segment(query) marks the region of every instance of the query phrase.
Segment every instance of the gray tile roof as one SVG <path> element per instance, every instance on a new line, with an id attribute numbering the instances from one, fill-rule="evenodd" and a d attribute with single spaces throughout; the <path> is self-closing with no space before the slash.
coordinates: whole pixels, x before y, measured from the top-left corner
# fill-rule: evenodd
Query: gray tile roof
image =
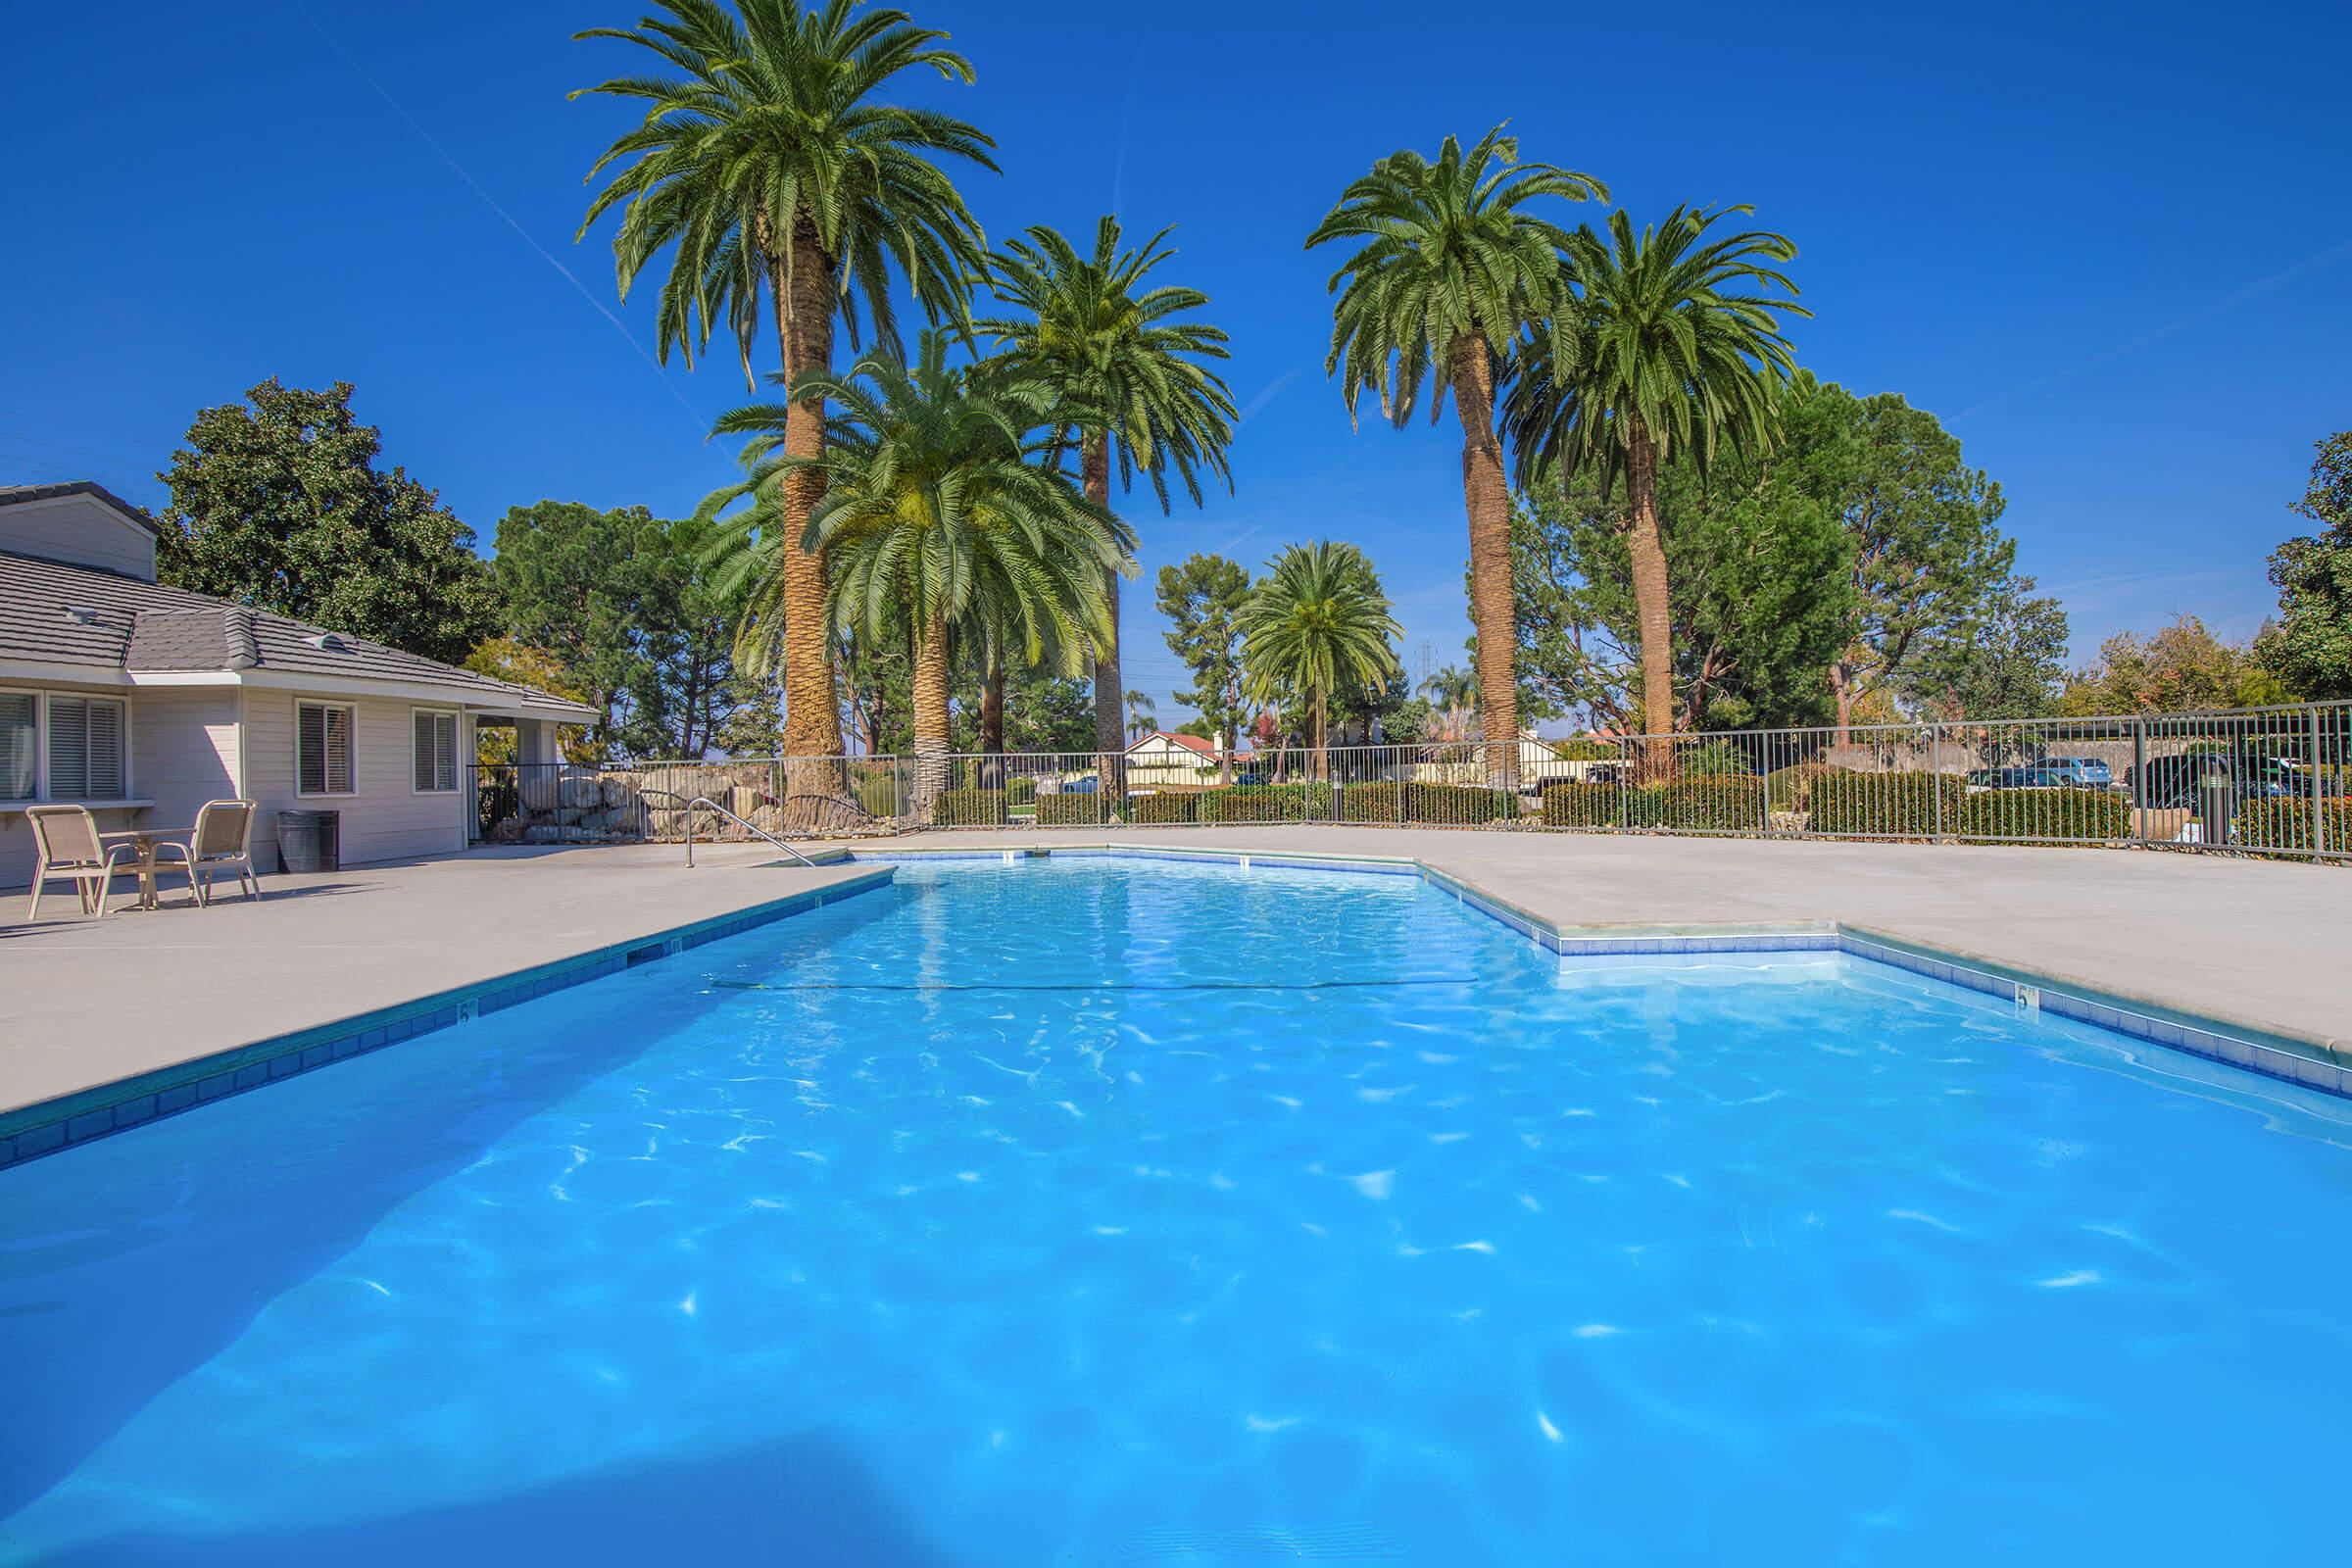
<path id="1" fill-rule="evenodd" d="M 376 681 L 446 688 L 453 701 L 514 709 L 571 709 L 569 701 L 525 686 L 501 681 L 347 634 L 333 634 L 288 617 L 123 575 L 0 552 L 0 662 L 29 662 L 135 671 L 264 671 L 292 676 L 318 676 L 339 689 L 345 682 Z"/>
<path id="2" fill-rule="evenodd" d="M 144 509 L 120 498 L 95 481 L 79 480 L 68 482 L 30 485 L 0 485 L 0 507 L 29 502 L 80 495 L 89 496 L 107 504 L 151 534 L 160 538 L 162 529 Z"/>

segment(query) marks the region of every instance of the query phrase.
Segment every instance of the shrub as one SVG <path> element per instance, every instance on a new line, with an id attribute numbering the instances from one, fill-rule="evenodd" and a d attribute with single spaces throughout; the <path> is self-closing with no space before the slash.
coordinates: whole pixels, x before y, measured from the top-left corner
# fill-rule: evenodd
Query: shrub
<path id="1" fill-rule="evenodd" d="M 1065 793 L 1041 794 L 1036 797 L 1036 821 L 1039 826 L 1100 824 L 1106 820 L 1105 797 L 1099 793 Z"/>
<path id="2" fill-rule="evenodd" d="M 1752 775 L 1749 757 L 1736 745 L 1725 741 L 1713 741 L 1696 746 L 1680 753 L 1676 760 L 1677 772 L 1684 776 Z"/>
<path id="3" fill-rule="evenodd" d="M 877 771 L 869 767 L 858 767 L 854 778 L 854 790 L 861 809 L 869 816 L 888 818 L 894 815 L 898 808 L 898 796 L 895 778 L 890 771 Z"/>
<path id="4" fill-rule="evenodd" d="M 1038 799 L 1038 787 L 1035 778 L 1023 775 L 1016 775 L 1008 780 L 1006 787 L 1007 805 L 1011 807 L 1025 807 L 1033 804 Z"/>
<path id="5" fill-rule="evenodd" d="M 1007 820 L 1005 791 L 1000 790 L 969 788 L 944 791 L 939 800 L 934 821 L 943 826 L 977 825 L 1001 825 Z"/>
<path id="6" fill-rule="evenodd" d="M 1672 830 L 1694 832 L 1761 832 L 1768 826 L 1764 780 L 1748 773 L 1687 774 L 1664 786 L 1661 802 L 1663 824 Z"/>
<path id="7" fill-rule="evenodd" d="M 1560 781 L 1546 785 L 1542 794 L 1542 820 L 1546 827 L 1588 828 L 1656 827 L 1664 821 L 1664 788 L 1581 781 Z"/>
<path id="8" fill-rule="evenodd" d="M 2314 850 L 2312 803 L 2304 799 L 2261 798 L 2243 801 L 2238 807 L 2232 826 L 2237 843 L 2243 848 L 2305 851 Z M 2336 798 L 2322 800 L 2320 817 L 2323 826 L 2325 850 L 2333 856 L 2352 851 L 2352 799 Z"/>
<path id="9" fill-rule="evenodd" d="M 1195 796 L 1199 819 L 1203 822 L 1250 822 L 1330 820 L 1332 816 L 1331 785 L 1324 782 L 1278 785 L 1247 785 L 1216 788 Z"/>
<path id="10" fill-rule="evenodd" d="M 1199 818 L 1197 808 L 1198 796 L 1187 794 L 1154 793 L 1130 797 L 1127 813 L 1129 821 L 1142 825 L 1197 822 Z"/>
<path id="11" fill-rule="evenodd" d="M 1341 791 L 1340 809 L 1344 821 L 1377 823 L 1410 822 L 1446 825 L 1472 825 L 1518 819 L 1521 800 L 1514 791 L 1477 786 L 1379 781 L 1348 785 Z"/>
<path id="12" fill-rule="evenodd" d="M 1813 779 L 1809 793 L 1810 830 L 1815 833 L 1902 837 L 1932 837 L 1940 831 L 1956 832 L 1967 791 L 1960 777 L 1937 772 L 1867 773 L 1831 768 Z"/>
<path id="13" fill-rule="evenodd" d="M 1965 797 L 1956 830 L 1961 836 L 1976 838 L 2034 838 L 2094 842 L 2130 839 L 2133 834 L 2132 812 L 2128 797 L 2117 793 L 2074 788 L 2048 789 L 1989 789 Z"/>

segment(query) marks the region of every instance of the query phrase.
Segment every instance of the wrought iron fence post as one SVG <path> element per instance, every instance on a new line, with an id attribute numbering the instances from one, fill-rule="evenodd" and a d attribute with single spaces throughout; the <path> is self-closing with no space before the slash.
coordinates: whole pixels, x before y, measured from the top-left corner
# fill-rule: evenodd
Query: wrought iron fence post
<path id="1" fill-rule="evenodd" d="M 2322 743 L 2321 709 L 2314 705 L 2310 712 L 2311 754 L 2310 776 L 2310 798 L 2313 814 L 2312 833 L 2313 858 L 2316 865 L 2326 858 L 2326 829 L 2325 801 L 2322 782 Z"/>
<path id="2" fill-rule="evenodd" d="M 1940 844 L 1946 841 L 1942 793 L 1940 786 L 1940 723 L 1932 723 L 1929 727 L 1930 773 L 1929 786 L 1934 805 L 1936 842 Z"/>
<path id="3" fill-rule="evenodd" d="M 2133 833 L 2143 847 L 2149 842 L 2148 831 L 2147 780 L 2146 726 L 2144 717 L 2135 716 L 2132 721 L 2132 737 L 2133 759 L 2131 787 L 2129 792 L 2132 808 Z"/>

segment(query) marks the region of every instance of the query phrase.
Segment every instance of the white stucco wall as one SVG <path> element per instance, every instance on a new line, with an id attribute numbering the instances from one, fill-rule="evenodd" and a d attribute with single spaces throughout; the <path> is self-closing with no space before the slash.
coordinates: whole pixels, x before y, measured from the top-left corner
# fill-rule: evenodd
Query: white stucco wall
<path id="1" fill-rule="evenodd" d="M 239 760 L 236 689 L 227 687 L 142 688 L 135 689 L 58 686 L 31 689 L 124 701 L 127 708 L 127 781 L 129 797 L 153 799 L 155 806 L 142 811 L 111 810 L 98 812 L 100 831 L 148 826 L 183 828 L 192 826 L 197 809 L 207 801 L 234 797 Z M 0 808 L 0 887 L 19 889 L 27 886 L 36 856 L 24 812 Z M 52 887 L 70 900 L 63 882 Z M 9 682 L 11 690 L 27 689 L 20 683 Z"/>
<path id="2" fill-rule="evenodd" d="M 275 870 L 275 812 L 284 809 L 321 809 L 339 812 L 339 858 L 345 866 L 464 850 L 465 846 L 465 792 L 420 794 L 414 790 L 414 713 L 419 705 L 384 699 L 312 698 L 289 692 L 248 687 L 243 694 L 245 729 L 245 795 L 260 807 L 254 836 L 256 866 L 265 872 Z M 345 702 L 355 709 L 354 791 L 342 796 L 297 796 L 295 761 L 295 709 L 298 701 Z"/>

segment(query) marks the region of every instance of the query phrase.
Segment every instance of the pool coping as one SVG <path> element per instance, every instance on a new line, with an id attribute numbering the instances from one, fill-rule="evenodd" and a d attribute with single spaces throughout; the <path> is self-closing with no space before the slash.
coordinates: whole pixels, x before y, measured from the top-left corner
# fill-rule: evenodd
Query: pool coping
<path id="1" fill-rule="evenodd" d="M 1117 858 L 1413 876 L 1564 958 L 1835 952 L 1883 963 L 1972 991 L 2297 1086 L 2352 1099 L 2352 1043 L 2323 1040 L 2175 1007 L 2140 997 L 1865 926 L 1840 921 L 1565 925 L 1412 858 L 1108 843 L 993 848 L 857 850 L 830 847 L 808 858 L 816 865 L 872 864 L 866 874 L 314 1026 L 0 1112 L 0 1170 L 607 975 L 889 885 L 898 862 L 943 859 Z"/>
<path id="2" fill-rule="evenodd" d="M 509 1007 L 530 1000 L 887 886 L 894 874 L 885 866 L 864 874 L 624 940 L 166 1066 L 0 1112 L 0 1171 L 7 1167 Z M 818 863 L 838 863 L 848 856 L 817 856 Z"/>

